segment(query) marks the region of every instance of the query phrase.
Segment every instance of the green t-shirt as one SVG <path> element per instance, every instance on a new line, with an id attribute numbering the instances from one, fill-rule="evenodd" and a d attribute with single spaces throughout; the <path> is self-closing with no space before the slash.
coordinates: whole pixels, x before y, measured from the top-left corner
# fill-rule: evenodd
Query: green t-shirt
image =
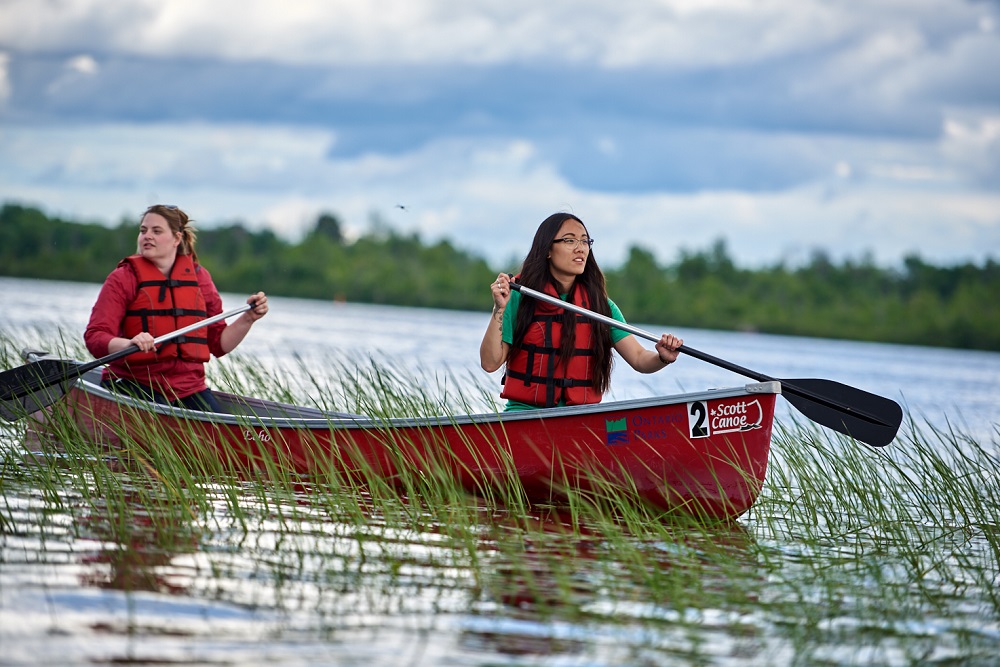
<path id="1" fill-rule="evenodd" d="M 516 316 L 522 296 L 519 291 L 512 291 L 503 316 L 502 327 L 502 341 L 509 345 L 513 345 L 513 333 L 516 321 Z M 527 404 L 509 399 L 503 411 L 519 411 L 539 408 L 538 406 Z M 627 323 L 618 306 L 609 298 L 608 302 L 612 319 L 623 323 Z M 610 333 L 614 345 L 631 333 L 611 326 Z M 559 297 L 564 300 L 568 299 L 569 294 L 564 294 Z M 565 405 L 560 400 L 559 406 Z"/>

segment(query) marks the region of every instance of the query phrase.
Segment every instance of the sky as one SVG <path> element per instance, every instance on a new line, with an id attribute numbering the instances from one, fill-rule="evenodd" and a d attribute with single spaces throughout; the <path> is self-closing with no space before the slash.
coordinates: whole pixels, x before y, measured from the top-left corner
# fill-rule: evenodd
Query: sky
<path id="1" fill-rule="evenodd" d="M 0 202 L 30 205 L 64 218 L 113 224 L 137 218 L 152 202 L 180 205 L 204 228 L 236 222 L 297 242 L 322 213 L 334 213 L 352 238 L 380 223 L 432 243 L 444 239 L 505 269 L 525 255 L 536 227 L 549 213 L 568 210 L 581 218 L 596 241 L 593 254 L 607 268 L 622 263 L 634 245 L 652 252 L 664 265 L 723 240 L 736 263 L 748 267 L 809 261 L 818 251 L 835 260 L 864 259 L 892 267 L 911 254 L 942 265 L 1000 257 L 1000 2 L 981 0 L 551 0 L 544 2 L 517 0 L 130 0 L 0 0 Z"/>

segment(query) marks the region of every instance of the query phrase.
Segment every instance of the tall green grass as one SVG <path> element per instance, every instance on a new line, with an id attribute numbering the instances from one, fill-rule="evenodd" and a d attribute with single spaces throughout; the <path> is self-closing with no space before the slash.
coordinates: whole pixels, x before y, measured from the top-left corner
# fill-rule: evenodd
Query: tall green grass
<path id="1" fill-rule="evenodd" d="M 102 585 L 129 590 L 160 590 L 174 586 L 189 596 L 211 596 L 289 614 L 307 611 L 315 633 L 381 625 L 388 618 L 424 619 L 428 614 L 531 621 L 546 627 L 580 627 L 574 641 L 639 662 L 708 664 L 735 658 L 780 664 L 938 664 L 991 659 L 1000 647 L 1000 466 L 996 443 L 977 443 L 953 430 L 909 421 L 895 443 L 877 451 L 803 420 L 789 420 L 775 428 L 772 459 L 763 493 L 750 512 L 733 524 L 717 525 L 671 516 L 636 502 L 610 485 L 569 496 L 559 507 L 530 505 L 515 483 L 471 496 L 450 476 L 446 452 L 438 469 L 402 469 L 395 484 L 361 465 L 346 474 L 335 467 L 304 479 L 279 460 L 259 458 L 250 465 L 199 450 L 197 427 L 193 425 L 188 450 L 156 445 L 170 440 L 151 422 L 147 432 L 120 432 L 121 450 L 88 441 L 57 408 L 50 419 L 55 438 L 45 448 L 25 445 L 26 423 L 6 425 L 0 441 L 0 536 L 36 535 L 35 549 L 84 541 L 106 544 L 98 571 Z M 376 363 L 333 359 L 326 370 L 337 382 L 301 366 L 269 373 L 235 355 L 211 379 L 221 389 L 313 405 L 387 419 L 397 416 L 460 414 L 469 407 L 468 381 Z M 13 366 L 9 342 L 3 342 L 0 357 Z"/>

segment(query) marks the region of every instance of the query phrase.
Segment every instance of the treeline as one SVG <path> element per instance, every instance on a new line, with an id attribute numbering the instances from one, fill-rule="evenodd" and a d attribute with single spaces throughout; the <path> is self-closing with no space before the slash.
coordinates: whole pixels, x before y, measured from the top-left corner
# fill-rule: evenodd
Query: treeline
<path id="1" fill-rule="evenodd" d="M 684 253 L 672 266 L 658 266 L 649 251 L 634 247 L 622 268 L 608 273 L 609 290 L 625 313 L 641 313 L 632 319 L 714 329 L 754 331 L 783 334 L 1000 351 L 1000 265 L 991 258 L 981 266 L 969 263 L 948 267 L 933 266 L 914 256 L 906 257 L 899 270 L 879 268 L 868 258 L 835 264 L 824 253 L 816 252 L 808 263 L 795 269 L 780 263 L 765 269 L 751 270 L 737 268 L 729 257 L 721 240 L 705 252 Z"/>
<path id="2" fill-rule="evenodd" d="M 345 242 L 338 218 L 325 213 L 300 243 L 290 244 L 268 230 L 253 232 L 238 224 L 222 227 L 197 229 L 196 251 L 200 262 L 208 268 L 219 290 L 247 294 L 262 289 L 269 294 L 307 298 L 455 309 L 489 309 L 488 285 L 496 275 L 484 260 L 460 251 L 446 241 L 427 246 L 415 235 L 403 235 L 382 226 L 351 243 Z M 99 224 L 83 224 L 48 217 L 37 209 L 9 204 L 0 208 L 0 275 L 101 283 L 122 257 L 135 253 L 139 221 L 122 221 L 115 229 Z"/>
<path id="3" fill-rule="evenodd" d="M 649 250 L 634 246 L 622 267 L 604 267 L 610 292 L 630 321 L 654 323 L 669 327 L 697 327 L 992 350 L 1000 350 L 1000 264 L 990 258 L 982 266 L 969 263 L 947 267 L 933 266 L 912 255 L 897 269 L 879 268 L 869 258 L 833 263 L 826 254 L 817 251 L 808 263 L 793 268 L 782 263 L 752 271 L 735 266 L 722 240 L 703 251 L 682 251 L 672 264 L 660 265 Z M 499 270 L 513 270 L 517 267 L 496 267 L 443 241 L 427 245 L 416 235 L 403 235 L 380 224 L 356 240 L 347 243 L 336 215 L 322 214 L 311 231 L 298 243 L 288 243 L 269 231 L 252 232 L 238 224 L 198 231 L 197 253 L 223 292 L 247 293 L 261 288 L 272 295 L 399 305 L 485 311 L 489 309 L 488 285 Z M 0 275 L 101 283 L 120 258 L 135 252 L 137 222 L 124 220 L 117 228 L 51 218 L 38 209 L 10 204 L 0 207 Z"/>

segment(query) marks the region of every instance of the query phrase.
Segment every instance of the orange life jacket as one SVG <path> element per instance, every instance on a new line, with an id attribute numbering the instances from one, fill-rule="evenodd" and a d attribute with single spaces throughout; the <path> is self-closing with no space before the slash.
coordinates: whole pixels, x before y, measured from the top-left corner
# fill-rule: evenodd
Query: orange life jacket
<path id="1" fill-rule="evenodd" d="M 177 255 L 169 277 L 164 275 L 156 265 L 138 254 L 123 259 L 119 266 L 130 263 L 136 274 L 138 281 L 138 293 L 127 309 L 123 324 L 123 336 L 130 339 L 142 331 L 148 332 L 156 338 L 207 318 L 207 306 L 199 285 L 196 273 L 198 269 L 189 255 Z M 154 352 L 136 352 L 123 359 L 128 366 L 140 366 L 172 358 L 178 358 L 190 361 L 207 362 L 211 358 L 206 329 L 201 329 L 165 342 Z"/>
<path id="2" fill-rule="evenodd" d="M 603 395 L 593 387 L 593 357 L 592 342 L 594 327 L 588 318 L 576 315 L 574 349 L 567 365 L 560 364 L 559 355 L 562 332 L 562 317 L 565 310 L 538 300 L 531 321 L 518 350 L 507 362 L 503 390 L 500 397 L 540 407 L 553 407 L 562 402 L 568 405 L 599 403 Z M 589 307 L 585 290 L 575 285 L 568 301 L 585 308 Z M 546 285 L 544 292 L 552 296 L 558 296 L 551 285 Z"/>

